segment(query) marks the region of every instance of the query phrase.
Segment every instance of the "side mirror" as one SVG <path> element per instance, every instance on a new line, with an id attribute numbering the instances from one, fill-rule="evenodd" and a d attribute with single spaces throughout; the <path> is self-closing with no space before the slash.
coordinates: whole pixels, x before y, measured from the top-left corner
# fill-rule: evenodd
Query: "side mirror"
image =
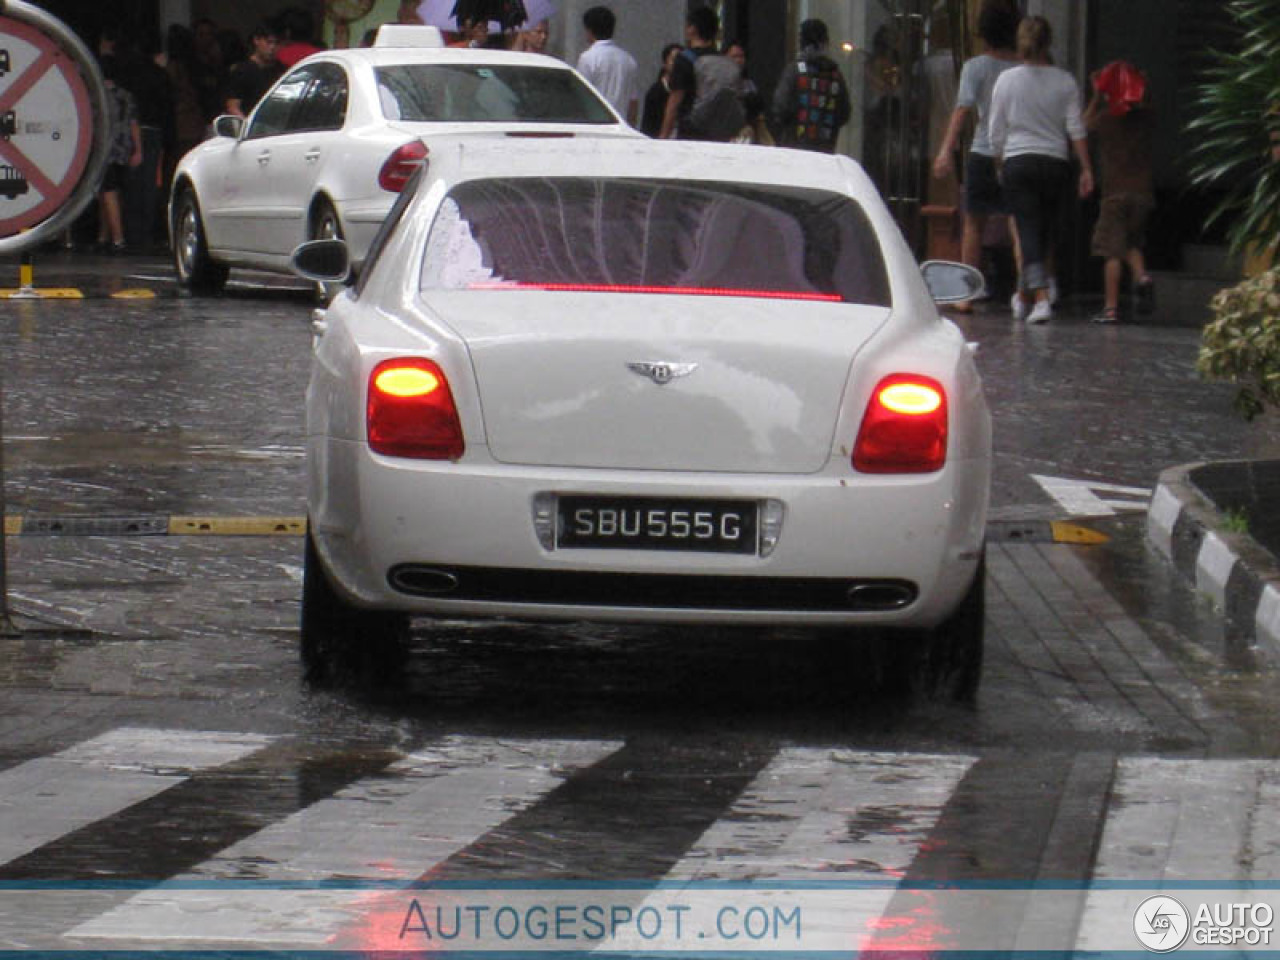
<path id="1" fill-rule="evenodd" d="M 984 295 L 986 291 L 984 278 L 980 271 L 968 265 L 947 261 L 928 261 L 922 265 L 921 269 L 927 286 L 935 303 L 950 303 L 976 299 Z"/>
<path id="2" fill-rule="evenodd" d="M 214 122 L 213 129 L 216 136 L 237 139 L 241 136 L 245 123 L 244 118 L 229 114 L 225 114 L 217 117 Z"/>
<path id="3" fill-rule="evenodd" d="M 303 243 L 294 249 L 289 263 L 293 272 L 304 279 L 320 283 L 341 283 L 346 281 L 351 273 L 351 262 L 349 249 L 345 241 L 338 239 L 321 239 Z"/>

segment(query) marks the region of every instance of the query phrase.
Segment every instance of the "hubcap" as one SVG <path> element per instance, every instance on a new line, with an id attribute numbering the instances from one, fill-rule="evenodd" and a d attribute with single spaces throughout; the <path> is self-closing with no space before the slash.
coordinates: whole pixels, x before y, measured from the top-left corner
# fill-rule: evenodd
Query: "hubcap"
<path id="1" fill-rule="evenodd" d="M 184 276 L 189 276 L 192 272 L 197 254 L 199 240 L 197 218 L 194 208 L 188 205 L 183 211 L 179 224 L 179 239 L 178 246 L 180 267 Z"/>

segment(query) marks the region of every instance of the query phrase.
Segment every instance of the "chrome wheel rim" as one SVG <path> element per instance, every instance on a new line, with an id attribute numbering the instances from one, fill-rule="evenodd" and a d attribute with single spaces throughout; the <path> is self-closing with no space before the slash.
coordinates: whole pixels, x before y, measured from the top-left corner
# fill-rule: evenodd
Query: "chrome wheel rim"
<path id="1" fill-rule="evenodd" d="M 179 268 L 183 277 L 190 277 L 197 257 L 199 241 L 199 230 L 196 212 L 193 206 L 188 203 L 182 210 L 179 222 L 177 250 L 179 254 Z"/>

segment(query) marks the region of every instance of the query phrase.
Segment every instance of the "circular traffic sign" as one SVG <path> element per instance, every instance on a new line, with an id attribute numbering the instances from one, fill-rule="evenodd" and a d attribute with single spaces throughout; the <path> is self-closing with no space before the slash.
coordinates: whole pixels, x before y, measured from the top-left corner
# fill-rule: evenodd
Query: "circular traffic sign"
<path id="1" fill-rule="evenodd" d="M 0 253 L 26 249 L 48 240 L 75 219 L 95 194 L 106 166 L 110 129 L 105 86 L 92 56 L 70 29 L 44 11 L 17 0 L 0 0 Z"/>

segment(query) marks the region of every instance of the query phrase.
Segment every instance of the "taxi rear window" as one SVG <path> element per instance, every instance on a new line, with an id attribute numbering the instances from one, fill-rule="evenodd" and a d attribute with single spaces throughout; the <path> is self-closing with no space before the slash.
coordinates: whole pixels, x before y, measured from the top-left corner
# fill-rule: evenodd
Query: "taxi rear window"
<path id="1" fill-rule="evenodd" d="M 889 283 L 878 240 L 863 209 L 849 197 L 808 188 L 664 180 L 550 177 L 471 181 L 455 186 L 443 202 L 432 228 L 421 277 L 423 289 L 514 289 L 651 294 L 702 294 L 811 300 L 890 306 Z"/>

